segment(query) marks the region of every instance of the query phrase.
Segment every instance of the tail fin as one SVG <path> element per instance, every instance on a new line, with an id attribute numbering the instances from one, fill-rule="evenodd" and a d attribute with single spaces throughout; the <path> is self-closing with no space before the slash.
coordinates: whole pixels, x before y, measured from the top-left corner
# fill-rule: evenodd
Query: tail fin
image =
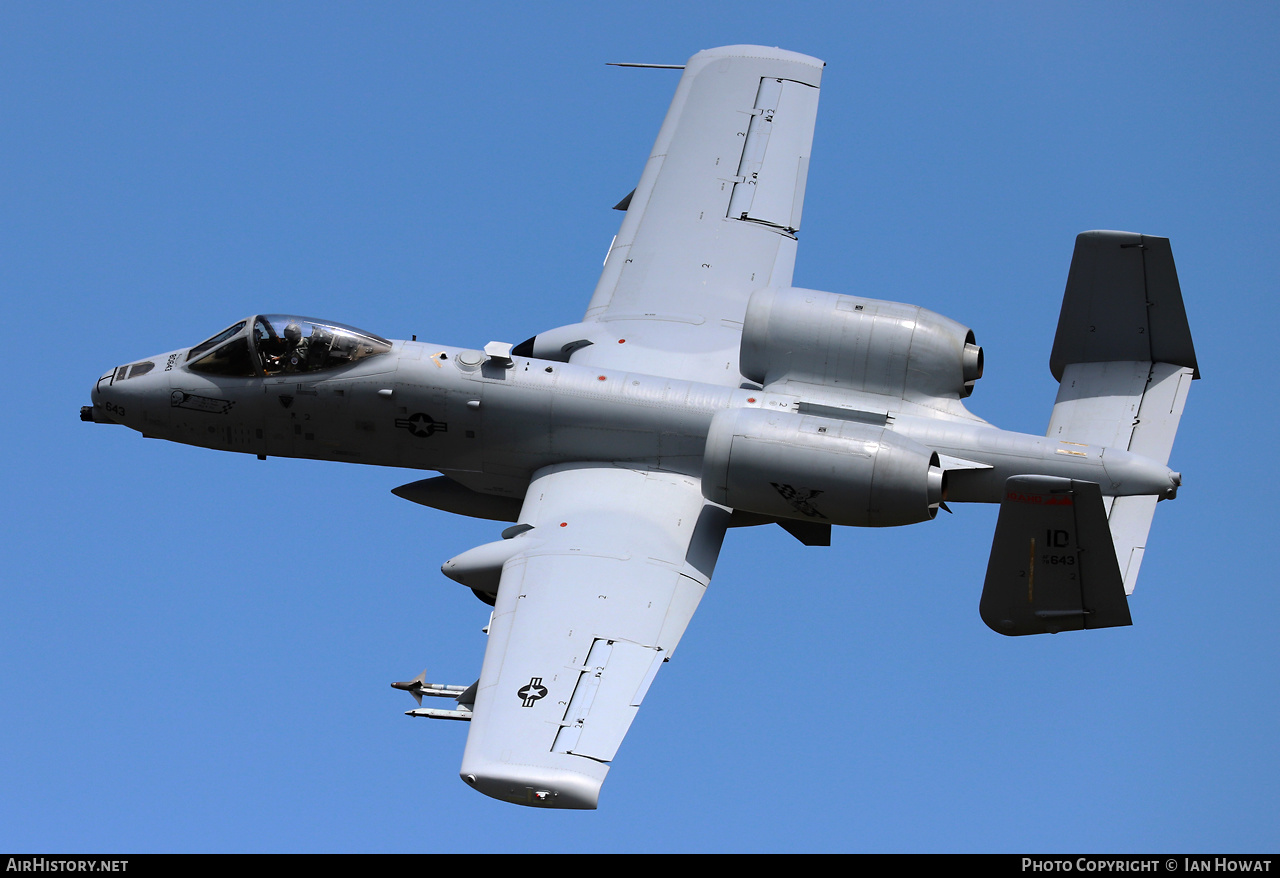
<path id="1" fill-rule="evenodd" d="M 1168 239 L 1126 232 L 1092 231 L 1078 235 L 1050 361 L 1051 372 L 1061 383 L 1046 436 L 1061 440 L 1124 449 L 1167 464 L 1191 380 L 1200 378 L 1193 344 Z M 1108 518 L 1126 594 L 1133 592 L 1157 498 L 1138 496 L 1105 500 Z"/>
<path id="2" fill-rule="evenodd" d="M 1012 476 L 1006 482 L 979 610 L 984 622 L 997 633 L 1013 636 L 1132 625 L 1120 572 L 1112 555 L 1102 495 L 1098 484 L 1048 476 Z"/>

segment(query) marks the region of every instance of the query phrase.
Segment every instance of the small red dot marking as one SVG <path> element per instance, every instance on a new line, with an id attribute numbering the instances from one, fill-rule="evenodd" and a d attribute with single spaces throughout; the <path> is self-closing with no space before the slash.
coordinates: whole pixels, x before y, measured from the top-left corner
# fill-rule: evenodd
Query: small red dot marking
<path id="1" fill-rule="evenodd" d="M 565 527 L 567 526 L 567 522 L 561 522 L 560 527 Z"/>
<path id="2" fill-rule="evenodd" d="M 757 398 L 753 397 L 748 397 L 747 402 L 751 403 L 755 403 Z"/>
<path id="3" fill-rule="evenodd" d="M 606 380 L 606 376 L 602 375 L 598 376 L 598 381 L 604 381 Z"/>
<path id="4" fill-rule="evenodd" d="M 626 340 L 624 339 L 620 339 L 619 338 L 618 343 L 621 344 L 625 343 Z"/>

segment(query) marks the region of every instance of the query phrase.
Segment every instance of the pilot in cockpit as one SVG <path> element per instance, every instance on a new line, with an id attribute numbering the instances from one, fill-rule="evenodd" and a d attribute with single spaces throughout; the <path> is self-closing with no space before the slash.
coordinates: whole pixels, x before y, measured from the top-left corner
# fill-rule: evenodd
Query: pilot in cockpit
<path id="1" fill-rule="evenodd" d="M 380 337 L 340 324 L 322 324 L 308 319 L 277 315 L 261 315 L 254 318 L 252 334 L 248 338 L 240 337 L 245 326 L 244 320 L 192 349 L 187 354 L 192 372 L 248 378 L 260 374 L 268 377 L 285 374 L 318 372 L 352 364 L 365 358 L 385 353 L 391 349 L 391 343 Z M 256 365 L 250 349 L 250 340 L 257 355 Z"/>
<path id="2" fill-rule="evenodd" d="M 290 321 L 279 336 L 265 332 L 260 321 L 258 329 L 258 348 L 262 358 L 264 372 L 268 375 L 308 371 L 308 353 L 310 339 L 303 338 L 301 326 L 295 321 Z"/>
<path id="3" fill-rule="evenodd" d="M 286 347 L 285 352 L 281 359 L 284 371 L 289 373 L 307 371 L 308 365 L 308 352 L 310 339 L 303 338 L 301 328 L 297 322 L 290 322 L 283 331 Z"/>
<path id="4" fill-rule="evenodd" d="M 288 346 L 287 341 L 279 336 L 260 318 L 255 324 L 255 343 L 260 356 L 264 372 L 268 375 L 277 374 L 283 370 L 283 357 L 288 352 Z"/>

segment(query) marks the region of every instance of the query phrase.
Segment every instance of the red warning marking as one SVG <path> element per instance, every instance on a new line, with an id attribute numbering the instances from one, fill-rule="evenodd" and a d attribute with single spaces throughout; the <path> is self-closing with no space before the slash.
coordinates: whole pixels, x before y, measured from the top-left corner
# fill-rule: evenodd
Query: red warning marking
<path id="1" fill-rule="evenodd" d="M 604 381 L 606 380 L 606 376 L 602 375 L 598 376 L 598 381 Z"/>
<path id="2" fill-rule="evenodd" d="M 560 527 L 565 527 L 567 526 L 567 522 L 561 522 L 560 525 Z"/>
<path id="3" fill-rule="evenodd" d="M 625 343 L 626 340 L 624 338 L 620 338 L 619 340 L 618 338 L 618 343 L 621 344 Z"/>
<path id="4" fill-rule="evenodd" d="M 756 402 L 756 398 L 754 397 L 748 397 L 747 400 L 748 403 L 754 403 Z"/>

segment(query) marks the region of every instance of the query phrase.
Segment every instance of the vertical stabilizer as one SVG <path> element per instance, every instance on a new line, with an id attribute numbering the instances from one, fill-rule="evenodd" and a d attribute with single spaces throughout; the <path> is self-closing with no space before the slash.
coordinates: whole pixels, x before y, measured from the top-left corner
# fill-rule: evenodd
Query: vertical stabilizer
<path id="1" fill-rule="evenodd" d="M 1115 231 L 1091 231 L 1078 234 L 1050 361 L 1053 376 L 1062 381 L 1064 367 L 1074 363 L 1097 363 L 1121 361 L 1164 362 L 1188 367 L 1199 377 L 1196 358 L 1169 241 L 1165 238 Z"/>
<path id="2" fill-rule="evenodd" d="M 1014 636 L 1132 625 L 1119 569 L 1113 555 L 1101 493 L 1098 484 L 1047 476 L 1014 476 L 1006 482 L 980 605 L 981 618 L 994 632 Z"/>

